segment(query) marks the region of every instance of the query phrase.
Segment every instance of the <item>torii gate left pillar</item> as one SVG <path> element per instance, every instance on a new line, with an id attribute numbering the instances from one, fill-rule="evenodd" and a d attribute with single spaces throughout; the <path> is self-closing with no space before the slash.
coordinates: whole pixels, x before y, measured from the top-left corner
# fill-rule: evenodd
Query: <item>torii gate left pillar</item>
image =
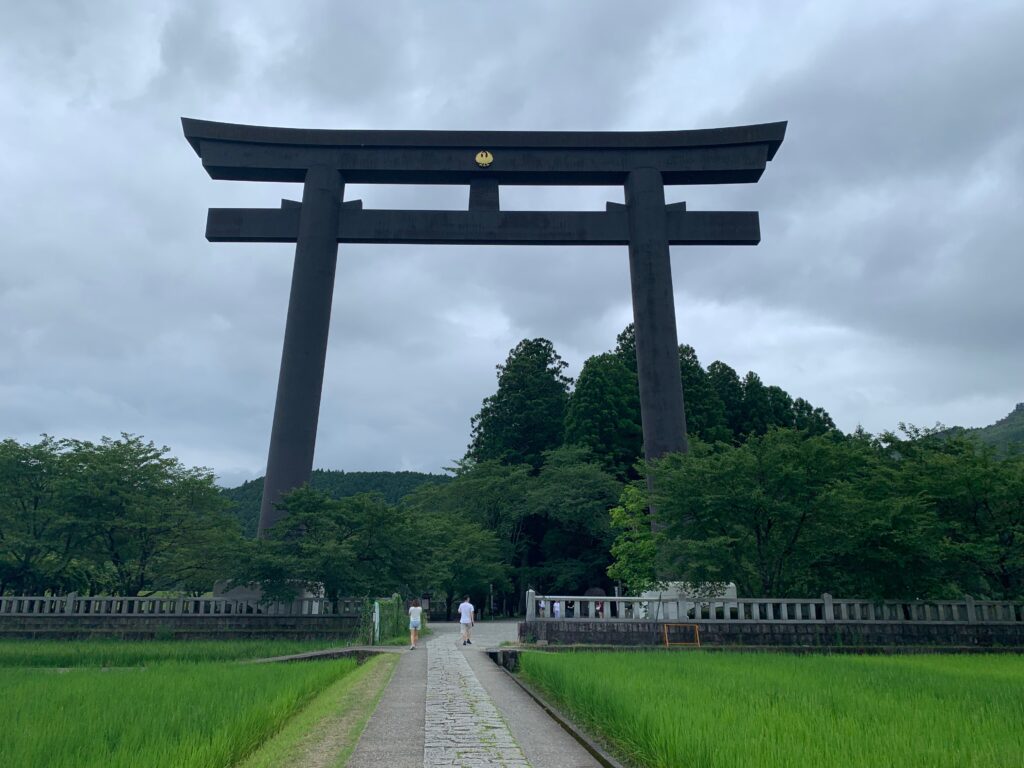
<path id="1" fill-rule="evenodd" d="M 261 535 L 285 514 L 275 506 L 282 495 L 308 482 L 312 471 L 326 357 L 338 249 L 337 232 L 344 186 L 336 168 L 320 165 L 306 170 L 281 363 L 259 524 Z"/>

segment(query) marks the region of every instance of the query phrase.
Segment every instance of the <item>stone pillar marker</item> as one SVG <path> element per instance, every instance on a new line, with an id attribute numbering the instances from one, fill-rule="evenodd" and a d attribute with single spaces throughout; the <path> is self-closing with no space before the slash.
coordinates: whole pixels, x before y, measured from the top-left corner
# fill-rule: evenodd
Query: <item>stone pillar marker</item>
<path id="1" fill-rule="evenodd" d="M 307 171 L 305 179 L 276 401 L 259 523 L 259 535 L 263 536 L 284 515 L 274 506 L 283 494 L 308 482 L 311 475 L 324 373 L 338 249 L 337 232 L 344 186 L 337 170 L 327 166 L 314 166 Z"/>

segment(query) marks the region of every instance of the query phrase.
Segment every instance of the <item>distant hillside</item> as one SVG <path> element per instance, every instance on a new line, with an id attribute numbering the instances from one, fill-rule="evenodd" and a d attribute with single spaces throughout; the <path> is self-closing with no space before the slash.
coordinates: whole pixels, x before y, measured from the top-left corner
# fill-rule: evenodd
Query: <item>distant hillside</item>
<path id="1" fill-rule="evenodd" d="M 380 493 L 388 503 L 395 504 L 403 497 L 423 484 L 448 482 L 451 478 L 443 475 L 404 471 L 394 472 L 353 472 L 322 470 L 314 470 L 310 486 L 324 491 L 335 498 L 342 498 L 368 492 Z M 255 537 L 257 529 L 264 479 L 260 477 L 235 488 L 223 489 L 221 494 L 235 504 L 234 511 L 242 526 L 246 536 Z"/>
<path id="2" fill-rule="evenodd" d="M 967 434 L 975 436 L 985 443 L 994 447 L 1000 455 L 1006 455 L 1010 453 L 1024 451 L 1024 402 L 1017 404 L 1012 412 L 992 425 L 982 428 L 965 430 Z"/>

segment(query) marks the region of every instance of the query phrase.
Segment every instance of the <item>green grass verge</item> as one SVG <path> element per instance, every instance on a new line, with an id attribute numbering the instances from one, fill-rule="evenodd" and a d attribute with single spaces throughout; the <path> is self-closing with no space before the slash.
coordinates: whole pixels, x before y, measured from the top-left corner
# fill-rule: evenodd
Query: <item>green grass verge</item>
<path id="1" fill-rule="evenodd" d="M 523 653 L 520 673 L 585 727 L 604 736 L 620 754 L 638 765 L 662 768 L 747 768 L 863 768 L 885 766 L 908 768 L 1003 768 L 1024 764 L 1024 657 L 1012 655 L 984 656 L 792 656 L 760 654 L 661 653 Z"/>
<path id="2" fill-rule="evenodd" d="M 302 641 L 248 640 L 242 641 L 226 640 L 176 641 L 66 640 L 0 640 L 0 667 L 115 667 L 138 666 L 156 662 L 176 661 L 181 662 L 207 662 L 262 658 L 299 653 L 350 644 L 345 640 Z"/>
<path id="3" fill-rule="evenodd" d="M 291 719 L 281 731 L 240 764 L 239 768 L 310 768 L 314 766 L 339 767 L 345 764 L 394 671 L 399 659 L 398 654 L 383 654 L 368 660 L 354 672 L 328 687 L 297 715 Z"/>
<path id="4" fill-rule="evenodd" d="M 154 663 L 146 667 L 105 670 L 82 668 L 63 670 L 0 668 L 0 721 L 4 726 L 0 741 L 0 766 L 49 768 L 203 768 L 232 765 L 256 749 L 317 694 L 357 668 L 354 659 L 288 664 Z"/>

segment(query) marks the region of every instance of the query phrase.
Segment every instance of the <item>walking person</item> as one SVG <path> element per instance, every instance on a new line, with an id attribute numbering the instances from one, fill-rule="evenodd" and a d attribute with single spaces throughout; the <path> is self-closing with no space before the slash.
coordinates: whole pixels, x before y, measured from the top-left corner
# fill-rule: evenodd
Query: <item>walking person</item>
<path id="1" fill-rule="evenodd" d="M 421 627 L 422 609 L 419 599 L 413 599 L 410 608 L 408 609 L 410 638 L 410 650 L 415 650 L 419 632 Z"/>
<path id="2" fill-rule="evenodd" d="M 470 597 L 466 595 L 462 603 L 457 607 L 460 615 L 460 634 L 463 646 L 471 644 L 471 631 L 474 624 L 474 617 L 475 609 L 470 601 Z"/>

